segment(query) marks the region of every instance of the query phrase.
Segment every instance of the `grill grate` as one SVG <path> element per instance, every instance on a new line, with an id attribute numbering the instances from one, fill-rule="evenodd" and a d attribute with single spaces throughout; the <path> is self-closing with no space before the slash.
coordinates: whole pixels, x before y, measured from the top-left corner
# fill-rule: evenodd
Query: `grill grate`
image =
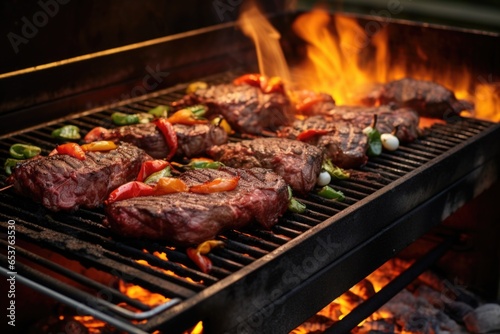
<path id="1" fill-rule="evenodd" d="M 80 210 L 74 213 L 52 213 L 29 200 L 21 199 L 9 190 L 0 192 L 1 231 L 7 231 L 8 220 L 15 220 L 17 240 L 28 242 L 26 249 L 16 245 L 17 273 L 28 280 L 41 284 L 80 303 L 100 306 L 92 315 L 108 320 L 108 314 L 119 320 L 112 323 L 119 329 L 138 332 L 159 328 L 163 320 L 158 315 L 166 309 L 182 303 L 210 287 L 227 281 L 239 271 L 250 266 L 266 256 L 322 224 L 332 221 L 339 214 L 351 210 L 360 202 L 394 186 L 394 182 L 431 163 L 454 148 L 495 127 L 493 123 L 472 119 L 464 119 L 455 123 L 433 125 L 425 136 L 412 143 L 401 146 L 396 152 L 384 153 L 368 162 L 363 171 L 377 174 L 373 179 L 354 178 L 335 182 L 333 186 L 344 193 L 347 198 L 342 202 L 328 200 L 313 194 L 301 199 L 309 208 L 305 214 L 287 213 L 271 231 L 254 228 L 237 231 L 228 231 L 217 237 L 225 243 L 225 248 L 215 250 L 209 255 L 215 267 L 208 275 L 200 272 L 187 257 L 184 249 L 156 242 L 126 239 L 114 235 L 100 224 L 104 216 L 102 210 Z M 42 148 L 42 154 L 48 154 L 56 144 L 50 135 L 53 130 L 65 124 L 75 124 L 85 133 L 96 126 L 111 127 L 110 115 L 116 111 L 131 113 L 146 111 L 159 104 L 169 103 L 182 97 L 183 87 L 175 91 L 164 91 L 142 99 L 63 121 L 47 124 L 31 130 L 0 138 L 0 155 L 3 163 L 10 146 L 15 143 L 36 144 Z M 88 267 L 92 267 L 128 282 L 139 285 L 153 292 L 159 293 L 172 300 L 170 304 L 152 308 L 126 296 L 115 287 L 103 284 L 68 269 L 62 264 L 55 263 L 36 254 L 36 250 L 29 249 L 31 244 L 55 252 Z M 85 286 L 90 292 L 84 292 L 75 286 L 61 283 L 40 272 L 30 268 L 30 263 L 40 263 L 47 271 L 64 276 L 76 284 Z M 133 317 L 155 318 L 151 325 L 146 324 L 136 325 L 128 313 L 129 306 L 139 312 Z M 233 77 L 234 73 L 225 73 L 209 80 L 214 83 L 226 82 Z M 188 319 L 184 327 L 190 326 L 199 319 Z M 2 266 L 7 267 L 7 258 L 1 255 Z M 155 252 L 165 254 L 168 260 L 155 256 Z M 104 290 L 109 298 L 105 299 L 99 294 Z M 5 175 L 1 175 L 1 182 L 5 185 Z M 7 249 L 6 242 L 2 240 L 2 248 Z M 149 265 L 137 262 L 145 260 Z"/>

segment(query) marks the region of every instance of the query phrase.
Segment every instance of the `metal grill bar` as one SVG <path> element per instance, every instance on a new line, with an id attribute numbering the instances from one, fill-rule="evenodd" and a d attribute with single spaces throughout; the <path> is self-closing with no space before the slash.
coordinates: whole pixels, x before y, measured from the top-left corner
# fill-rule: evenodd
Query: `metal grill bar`
<path id="1" fill-rule="evenodd" d="M 104 216 L 102 211 L 80 210 L 74 214 L 51 213 L 29 200 L 23 201 L 23 208 L 19 207 L 19 197 L 8 191 L 0 194 L 2 210 L 0 216 L 5 220 L 14 219 L 18 227 L 18 237 L 67 256 L 87 266 L 110 272 L 127 272 L 129 277 L 125 280 L 172 298 L 180 298 L 181 302 L 163 315 L 154 317 L 143 327 L 149 330 L 172 325 L 172 320 L 185 329 L 199 320 L 186 316 L 189 309 L 196 308 L 191 300 L 199 300 L 201 305 L 218 293 L 225 296 L 227 281 L 250 280 L 259 266 L 265 267 L 263 258 L 276 253 L 285 246 L 297 244 L 325 226 L 339 225 L 341 229 L 348 226 L 346 215 L 353 213 L 369 201 L 377 198 L 398 186 L 406 178 L 417 173 L 438 158 L 487 131 L 492 131 L 494 124 L 467 118 L 454 124 L 435 124 L 426 136 L 412 143 L 403 145 L 395 152 L 386 153 L 371 159 L 361 172 L 374 174 L 366 179 L 354 176 L 350 179 L 334 182 L 333 187 L 345 193 L 346 199 L 342 202 L 328 200 L 312 194 L 300 199 L 308 207 L 305 214 L 286 213 L 271 232 L 254 227 L 239 231 L 228 231 L 217 237 L 225 243 L 224 249 L 214 250 L 209 256 L 215 266 L 210 274 L 201 273 L 188 259 L 183 249 L 163 244 L 118 238 L 100 224 Z M 168 90 L 163 94 L 158 92 L 152 97 L 71 119 L 42 126 L 30 131 L 0 138 L 0 154 L 2 161 L 8 154 L 9 146 L 17 142 L 34 143 L 42 147 L 44 153 L 50 152 L 56 143 L 50 135 L 53 130 L 65 124 L 75 124 L 85 132 L 96 126 L 111 127 L 110 114 L 115 111 L 133 113 L 146 111 L 159 104 L 169 103 L 182 97 L 183 86 L 177 91 Z M 59 268 L 58 271 L 85 285 L 95 288 L 100 285 L 84 277 L 75 277 Z M 140 309 L 145 308 L 129 300 L 119 292 L 114 292 L 115 300 L 126 300 Z M 211 79 L 215 83 L 227 81 L 235 74 L 225 74 Z M 353 244 L 359 237 L 371 235 L 371 227 L 352 240 Z M 168 260 L 155 256 L 154 252 L 165 253 Z M 0 229 L 7 230 L 6 223 L 0 223 Z M 312 251 L 310 244 L 302 252 Z M 137 260 L 146 261 L 149 265 L 139 264 Z M 199 297 L 202 290 L 207 297 Z M 3 174 L 0 181 L 6 182 Z M 177 320 L 176 312 L 181 314 Z"/>

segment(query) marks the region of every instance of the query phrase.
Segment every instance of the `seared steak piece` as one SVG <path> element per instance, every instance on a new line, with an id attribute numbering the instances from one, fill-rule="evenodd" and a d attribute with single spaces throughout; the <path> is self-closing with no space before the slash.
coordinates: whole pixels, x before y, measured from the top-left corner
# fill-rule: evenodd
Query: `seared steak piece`
<path id="1" fill-rule="evenodd" d="M 193 93 L 186 96 L 181 100 L 173 103 L 174 107 L 183 107 L 196 104 L 203 104 L 208 106 L 208 110 L 207 117 L 215 116 L 220 114 L 226 119 L 233 129 L 239 132 L 249 134 L 260 134 L 265 130 L 274 131 L 279 127 L 283 125 L 290 124 L 293 118 L 293 112 L 291 104 L 286 94 L 281 92 L 263 93 L 260 88 L 248 85 L 221 84 L 211 86 L 206 89 L 198 89 Z"/>
<path id="2" fill-rule="evenodd" d="M 277 133 L 280 137 L 293 139 L 298 137 L 303 132 L 309 130 L 326 130 L 330 133 L 309 137 L 305 142 L 316 146 L 323 150 L 326 157 L 330 159 L 336 165 L 343 168 L 356 168 L 365 164 L 368 159 L 366 152 L 368 143 L 367 137 L 362 131 L 364 127 L 359 126 L 349 122 L 339 121 L 333 122 L 331 118 L 324 116 L 314 116 L 301 120 L 296 120 L 291 127 L 284 127 Z"/>
<path id="3" fill-rule="evenodd" d="M 152 159 L 143 150 L 126 143 L 120 143 L 116 149 L 106 152 L 86 152 L 86 159 L 82 160 L 63 154 L 57 154 L 52 156 L 35 158 L 26 161 L 20 164 L 13 170 L 13 174 L 9 177 L 8 182 L 12 183 L 16 192 L 29 197 L 53 211 L 65 210 L 70 211 L 76 210 L 80 207 L 93 208 L 100 206 L 112 191 L 119 186 L 136 178 L 143 162 Z"/>
<path id="4" fill-rule="evenodd" d="M 314 115 L 321 115 L 335 107 L 335 102 L 331 95 L 324 93 L 320 92 L 316 92 L 308 90 L 296 90 L 291 92 L 293 97 L 294 105 L 296 113 L 309 116 Z"/>
<path id="5" fill-rule="evenodd" d="M 422 116 L 443 119 L 459 113 L 464 110 L 473 110 L 473 104 L 467 101 L 461 100 L 457 100 L 453 92 L 434 82 L 405 78 L 381 85 L 377 87 L 360 101 L 364 104 L 370 106 L 392 104 L 398 107 L 408 107 L 415 110 Z"/>
<path id="6" fill-rule="evenodd" d="M 164 137 L 153 122 L 152 123 L 139 124 L 124 126 L 112 129 L 102 133 L 100 138 L 93 137 L 91 141 L 100 140 L 122 141 L 131 143 L 141 148 L 153 157 L 159 159 L 164 158 L 169 154 L 169 149 Z M 227 134 L 224 129 L 218 126 L 210 124 L 196 124 L 191 126 L 179 124 L 174 124 L 173 126 L 177 136 L 178 146 L 175 155 L 179 157 L 186 157 L 190 158 L 204 154 L 207 149 L 213 145 L 219 145 L 227 142 L 228 138 Z"/>
<path id="7" fill-rule="evenodd" d="M 228 166 L 239 168 L 245 168 L 260 167 L 270 169 L 284 178 L 294 191 L 301 194 L 306 194 L 314 187 L 323 162 L 323 151 L 316 146 L 305 143 L 299 141 L 280 138 L 260 138 L 252 140 L 246 140 L 235 143 L 230 143 L 219 146 L 214 146 L 208 150 L 208 154 L 214 159 L 223 163 Z"/>
<path id="8" fill-rule="evenodd" d="M 272 227 L 286 210 L 289 202 L 287 186 L 283 178 L 268 170 L 258 168 L 246 170 L 223 167 L 218 170 L 208 169 L 198 169 L 185 172 L 179 177 L 190 186 L 199 184 L 218 178 L 230 178 L 240 175 L 239 184 L 234 190 L 207 194 L 200 194 L 187 192 L 170 194 L 161 196 L 138 197 L 112 203 L 106 207 L 106 218 L 104 223 L 117 233 L 124 236 L 149 238 L 170 241 L 180 245 L 194 245 L 213 238 L 223 230 L 241 228 L 254 221 L 266 228 Z"/>
<path id="9" fill-rule="evenodd" d="M 372 107 L 346 106 L 337 106 L 322 114 L 328 116 L 332 121 L 337 122 L 341 121 L 350 123 L 363 129 L 372 123 L 374 115 L 377 115 L 376 129 L 381 133 L 391 133 L 397 127 L 396 135 L 401 142 L 413 142 L 419 135 L 419 115 L 411 109 L 405 108 L 394 109 L 388 106 Z"/>

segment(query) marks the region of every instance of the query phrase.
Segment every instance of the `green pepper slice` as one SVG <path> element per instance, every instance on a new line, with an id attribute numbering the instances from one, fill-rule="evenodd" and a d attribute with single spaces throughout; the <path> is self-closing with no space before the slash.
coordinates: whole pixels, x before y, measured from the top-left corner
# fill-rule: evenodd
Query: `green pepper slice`
<path id="1" fill-rule="evenodd" d="M 288 208 L 291 212 L 298 213 L 304 213 L 306 210 L 306 205 L 305 205 L 296 199 L 294 198 L 292 198 L 289 203 Z"/>
<path id="2" fill-rule="evenodd" d="M 195 105 L 184 108 L 190 110 L 196 119 L 199 119 L 203 117 L 206 113 L 208 109 L 206 106 L 202 105 Z"/>
<path id="3" fill-rule="evenodd" d="M 379 131 L 375 129 L 374 129 L 367 134 L 368 140 L 368 144 L 367 155 L 370 156 L 377 156 L 381 154 L 383 145 L 382 147 L 381 135 Z"/>
<path id="4" fill-rule="evenodd" d="M 28 159 L 36 156 L 40 154 L 41 152 L 41 148 L 36 146 L 17 143 L 18 144 L 14 144 L 10 147 L 9 152 L 12 158 L 19 159 Z"/>
<path id="5" fill-rule="evenodd" d="M 322 165 L 322 169 L 328 172 L 332 178 L 333 179 L 341 180 L 350 178 L 350 173 L 339 167 L 333 164 L 330 159 L 325 159 Z"/>
<path id="6" fill-rule="evenodd" d="M 139 118 L 137 114 L 127 114 L 119 112 L 114 112 L 111 116 L 111 118 L 114 124 L 119 125 L 127 125 L 136 124 L 140 122 Z"/>
<path id="7" fill-rule="evenodd" d="M 224 164 L 220 162 L 216 161 L 211 161 L 213 162 L 207 161 L 193 161 L 189 163 L 188 166 L 193 169 L 201 169 L 205 168 L 214 169 L 219 169 L 219 168 L 224 166 Z"/>
<path id="8" fill-rule="evenodd" d="M 9 158 L 7 158 L 4 164 L 4 169 L 7 175 L 11 175 L 12 173 L 12 168 L 16 166 L 19 163 L 23 161 L 24 160 Z"/>
<path id="9" fill-rule="evenodd" d="M 148 113 L 154 116 L 159 118 L 162 117 L 167 117 L 168 115 L 171 111 L 171 107 L 166 105 L 160 105 L 148 111 Z"/>
<path id="10" fill-rule="evenodd" d="M 52 137 L 53 137 L 60 140 L 77 140 L 81 138 L 80 131 L 80 130 L 77 126 L 73 125 L 66 125 L 53 131 L 52 133 Z"/>
<path id="11" fill-rule="evenodd" d="M 288 210 L 295 213 L 304 213 L 306 210 L 307 209 L 305 204 L 302 203 L 293 197 L 293 195 L 292 190 L 290 186 L 288 186 L 288 195 L 289 201 Z"/>
<path id="12" fill-rule="evenodd" d="M 335 199 L 333 200 L 343 201 L 345 198 L 345 194 L 344 196 L 343 192 L 335 190 L 329 186 L 325 186 L 323 187 L 316 193 L 320 196 L 327 199 Z"/>
<path id="13" fill-rule="evenodd" d="M 163 169 L 157 172 L 155 172 L 148 176 L 144 181 L 144 183 L 149 185 L 153 185 L 157 184 L 160 178 L 165 177 L 170 177 L 172 176 L 171 172 L 171 168 L 172 167 L 168 166 Z"/>

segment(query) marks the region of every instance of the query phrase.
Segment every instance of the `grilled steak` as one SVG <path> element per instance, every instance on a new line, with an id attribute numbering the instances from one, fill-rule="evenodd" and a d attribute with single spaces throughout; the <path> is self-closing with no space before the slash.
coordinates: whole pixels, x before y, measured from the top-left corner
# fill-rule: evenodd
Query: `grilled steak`
<path id="1" fill-rule="evenodd" d="M 337 106 L 322 114 L 328 116 L 333 122 L 347 122 L 363 129 L 371 124 L 373 120 L 373 115 L 377 115 L 376 129 L 381 133 L 391 133 L 397 127 L 396 135 L 401 142 L 413 142 L 419 135 L 419 115 L 413 110 L 406 108 L 393 109 L 389 106 L 371 107 L 343 106 Z"/>
<path id="2" fill-rule="evenodd" d="M 66 210 L 70 211 L 76 210 L 80 207 L 93 208 L 100 206 L 111 192 L 117 187 L 136 178 L 143 162 L 152 159 L 144 151 L 130 144 L 122 143 L 115 149 L 108 152 L 86 152 L 86 160 L 80 160 L 71 156 L 62 154 L 31 159 L 19 164 L 14 170 L 8 181 L 14 185 L 15 191 L 31 198 L 53 211 Z"/>
<path id="3" fill-rule="evenodd" d="M 208 169 L 201 169 L 193 170 L 183 173 L 180 177 L 185 183 L 191 186 L 218 178 L 229 178 L 240 175 L 239 184 L 234 190 L 208 194 L 199 194 L 187 192 L 170 194 L 161 196 L 138 197 L 112 203 L 106 207 L 106 218 L 104 223 L 117 233 L 126 236 L 166 240 L 182 245 L 194 245 L 213 238 L 224 229 L 234 229 L 241 228 L 254 221 L 266 228 L 272 227 L 287 208 L 289 200 L 286 182 L 279 176 L 268 170 L 258 168 L 246 170 L 229 168 L 225 167 L 218 170 Z"/>
<path id="4" fill-rule="evenodd" d="M 404 78 L 404 79 L 393 81 L 379 86 L 362 99 L 362 103 L 369 106 L 392 104 L 398 107 L 408 107 L 418 112 L 421 116 L 437 118 L 446 118 L 459 113 L 464 110 L 473 110 L 473 104 L 467 101 L 461 100 L 457 100 L 453 92 L 434 82 Z"/>
<path id="5" fill-rule="evenodd" d="M 103 132 L 99 138 L 92 137 L 91 141 L 100 140 L 122 141 L 131 143 L 141 148 L 153 157 L 159 159 L 164 158 L 169 154 L 169 149 L 164 137 L 153 122 L 144 124 L 138 124 L 120 127 Z M 203 154 L 207 149 L 213 145 L 219 145 L 227 142 L 228 137 L 223 128 L 210 124 L 196 124 L 191 126 L 179 124 L 172 125 L 177 135 L 178 147 L 175 156 L 191 158 Z"/>
<path id="6" fill-rule="evenodd" d="M 230 143 L 219 146 L 214 146 L 208 150 L 208 155 L 230 167 L 245 168 L 260 167 L 270 169 L 282 176 L 295 192 L 305 194 L 313 188 L 316 182 L 317 177 L 321 170 L 321 166 L 323 161 L 323 152 L 318 147 L 294 140 L 290 140 L 279 138 L 260 138 L 252 140 L 246 140 L 236 143 Z"/>
<path id="7" fill-rule="evenodd" d="M 233 129 L 239 132 L 249 134 L 260 134 L 265 130 L 274 131 L 279 127 L 291 123 L 293 116 L 292 108 L 289 100 L 286 94 L 279 92 L 267 93 L 263 93 L 260 88 L 248 85 L 221 84 L 211 86 L 206 89 L 199 89 L 195 92 L 186 96 L 181 100 L 173 103 L 174 107 L 183 107 L 196 104 L 206 104 L 209 109 L 206 117 L 221 115 L 226 119 Z"/>
<path id="8" fill-rule="evenodd" d="M 280 137 L 292 139 L 296 138 L 301 133 L 308 130 L 326 130 L 330 132 L 323 135 L 312 136 L 305 141 L 312 145 L 314 145 L 322 149 L 327 157 L 336 165 L 343 168 L 356 168 L 364 165 L 367 161 L 366 151 L 368 143 L 366 135 L 362 132 L 363 127 L 352 124 L 354 123 L 341 121 L 333 122 L 331 118 L 323 116 L 313 116 L 302 120 L 296 120 L 291 127 L 284 127 L 277 133 Z"/>

